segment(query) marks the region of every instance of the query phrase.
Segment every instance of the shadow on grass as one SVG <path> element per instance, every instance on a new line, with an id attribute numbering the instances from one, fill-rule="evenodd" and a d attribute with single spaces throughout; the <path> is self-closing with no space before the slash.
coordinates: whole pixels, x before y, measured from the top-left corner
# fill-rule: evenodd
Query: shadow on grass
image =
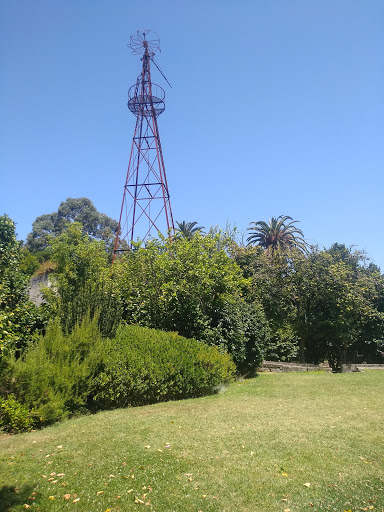
<path id="1" fill-rule="evenodd" d="M 26 485 L 20 488 L 13 486 L 4 486 L 0 487 L 0 512 L 9 512 L 18 506 L 26 504 L 33 504 L 29 499 L 31 497 L 36 485 Z"/>

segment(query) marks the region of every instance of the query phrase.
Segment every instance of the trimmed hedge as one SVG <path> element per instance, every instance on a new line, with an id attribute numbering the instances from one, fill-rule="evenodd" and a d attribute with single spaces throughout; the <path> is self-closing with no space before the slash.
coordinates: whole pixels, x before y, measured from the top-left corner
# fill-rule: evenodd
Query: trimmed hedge
<path id="1" fill-rule="evenodd" d="M 230 355 L 226 353 L 220 353 L 217 347 L 212 347 L 193 339 L 187 339 L 177 334 L 138 326 L 125 325 L 120 327 L 115 338 L 106 341 L 108 356 L 105 362 L 105 370 L 98 375 L 94 382 L 93 404 L 99 409 L 147 404 L 162 401 L 203 396 L 213 392 L 219 386 L 234 379 L 236 368 Z"/>

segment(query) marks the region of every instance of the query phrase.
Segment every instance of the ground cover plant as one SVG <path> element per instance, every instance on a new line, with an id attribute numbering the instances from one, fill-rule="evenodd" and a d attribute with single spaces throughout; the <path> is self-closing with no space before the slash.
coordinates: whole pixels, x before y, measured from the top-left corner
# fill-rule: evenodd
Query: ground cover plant
<path id="1" fill-rule="evenodd" d="M 256 378 L 237 382 L 218 395 L 200 398 L 104 412 L 91 416 L 84 416 L 34 432 L 0 438 L 0 500 L 3 512 L 20 512 L 26 509 L 44 512 L 71 510 L 81 512 L 122 512 L 134 510 L 173 511 L 268 512 L 337 511 L 384 510 L 384 400 L 383 395 L 384 371 L 349 374 L 308 373 L 262 374 Z"/>

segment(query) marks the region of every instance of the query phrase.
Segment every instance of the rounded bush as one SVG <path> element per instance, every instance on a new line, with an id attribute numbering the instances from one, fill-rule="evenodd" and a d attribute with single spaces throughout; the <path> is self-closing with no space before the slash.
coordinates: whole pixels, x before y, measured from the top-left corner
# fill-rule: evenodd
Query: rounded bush
<path id="1" fill-rule="evenodd" d="M 212 347 L 193 339 L 187 339 L 176 334 L 143 327 L 126 325 L 120 327 L 115 338 L 105 342 L 106 356 L 104 362 L 104 370 L 95 378 L 92 399 L 94 408 L 101 409 L 146 404 L 162 401 L 196 397 L 211 393 L 220 385 L 234 379 L 236 368 L 230 355 L 221 353 L 217 347 Z"/>

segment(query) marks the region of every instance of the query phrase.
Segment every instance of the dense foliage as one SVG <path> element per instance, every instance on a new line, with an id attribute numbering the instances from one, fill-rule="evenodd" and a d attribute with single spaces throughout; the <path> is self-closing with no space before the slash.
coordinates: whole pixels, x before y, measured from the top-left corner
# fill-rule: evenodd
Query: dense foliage
<path id="1" fill-rule="evenodd" d="M 234 361 L 237 375 L 252 376 L 265 359 L 318 363 L 328 362 L 335 371 L 342 371 L 346 362 L 384 363 L 384 278 L 379 268 L 370 263 L 365 254 L 337 242 L 328 249 L 307 246 L 302 233 L 289 216 L 274 217 L 268 224 L 261 221 L 251 224 L 248 247 L 235 242 L 235 229 L 223 233 L 216 227 L 204 234 L 196 222 L 182 222 L 174 237 L 153 239 L 143 247 L 138 243 L 132 249 L 119 255 L 111 268 L 111 246 L 114 221 L 98 213 L 89 199 L 67 199 L 57 213 L 37 218 L 25 248 L 16 240 L 15 225 L 6 214 L 0 218 L 0 423 L 11 431 L 42 425 L 86 411 L 204 394 L 232 376 Z M 28 300 L 27 287 L 32 272 L 42 274 L 49 270 L 50 287 L 43 290 L 44 303 L 38 307 Z"/>
<path id="2" fill-rule="evenodd" d="M 216 387 L 233 379 L 235 367 L 228 354 L 222 354 L 215 348 L 194 340 L 188 340 L 173 333 L 167 333 L 137 326 L 121 326 L 115 338 L 103 339 L 98 328 L 97 316 L 92 319 L 86 316 L 69 334 L 63 332 L 58 318 L 48 326 L 46 333 L 29 346 L 23 357 L 13 361 L 11 371 L 6 379 L 7 393 L 12 392 L 17 399 L 0 403 L 3 426 L 8 422 L 8 430 L 21 430 L 31 426 L 43 426 L 80 413 L 123 406 L 146 404 L 166 400 L 200 396 L 213 392 Z"/>
<path id="3" fill-rule="evenodd" d="M 271 254 L 256 247 L 241 248 L 236 246 L 233 250 L 233 257 L 242 268 L 244 274 L 252 280 L 251 292 L 253 300 L 259 299 L 263 305 L 272 331 L 272 342 L 266 349 L 266 356 L 278 360 L 288 360 L 298 355 L 301 361 L 318 363 L 327 360 L 334 370 L 340 370 L 343 364 L 350 362 L 383 362 L 384 316 L 383 298 L 384 290 L 384 278 L 377 267 L 365 264 L 365 255 L 347 248 L 342 244 L 335 244 L 328 250 L 319 250 L 316 246 L 305 255 L 298 251 L 293 250 Z"/>
<path id="4" fill-rule="evenodd" d="M 26 291 L 28 283 L 28 273 L 23 270 L 22 265 L 23 255 L 21 245 L 16 239 L 15 225 L 8 215 L 0 216 L 0 357 L 16 349 L 21 351 L 34 331 L 43 327 L 45 320 L 45 313 L 30 302 Z"/>
<path id="5" fill-rule="evenodd" d="M 379 303 L 383 294 L 384 279 L 374 268 L 361 265 L 364 255 L 335 243 L 329 250 L 321 251 L 315 248 L 308 257 L 299 261 L 296 266 L 293 280 L 296 291 L 295 305 L 297 309 L 295 324 L 308 360 L 317 362 L 326 359 L 336 371 L 341 365 L 351 361 L 364 360 L 368 362 L 382 361 L 381 350 L 384 334 L 384 311 Z"/>
<path id="6" fill-rule="evenodd" d="M 240 373 L 253 374 L 262 361 L 263 347 L 269 336 L 269 327 L 260 303 L 246 302 L 243 296 L 251 283 L 241 275 L 241 269 L 227 254 L 220 239 L 220 234 L 203 236 L 198 233 L 191 238 L 183 237 L 151 241 L 145 248 L 137 247 L 113 267 L 113 276 L 118 288 L 124 313 L 123 318 L 129 323 L 134 323 L 167 331 L 176 331 L 183 336 L 207 342 L 231 353 Z"/>
<path id="7" fill-rule="evenodd" d="M 69 332 L 88 314 L 92 317 L 98 312 L 99 328 L 104 336 L 113 336 L 121 320 L 122 313 L 120 304 L 115 295 L 113 283 L 110 278 L 110 265 L 103 241 L 96 240 L 83 233 L 82 224 L 75 222 L 68 226 L 66 231 L 51 240 L 49 247 L 50 257 L 55 269 L 54 273 L 50 278 L 54 286 L 50 290 L 45 290 L 45 299 L 52 316 L 59 316 L 64 331 Z"/>
<path id="8" fill-rule="evenodd" d="M 7 398 L 0 397 L 0 429 L 10 433 L 16 433 L 28 431 L 32 429 L 35 424 L 27 407 L 15 399 L 14 395 L 10 394 Z"/>

